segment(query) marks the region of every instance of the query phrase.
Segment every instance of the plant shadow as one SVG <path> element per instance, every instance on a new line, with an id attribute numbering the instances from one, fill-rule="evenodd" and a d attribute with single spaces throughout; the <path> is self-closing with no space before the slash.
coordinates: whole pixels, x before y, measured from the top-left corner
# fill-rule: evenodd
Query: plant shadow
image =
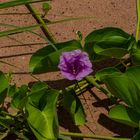
<path id="1" fill-rule="evenodd" d="M 70 81 L 66 79 L 60 79 L 62 80 L 50 81 L 42 81 L 44 82 L 50 86 L 52 88 L 59 90 L 61 90 L 68 86 L 71 86 L 69 85 L 74 84 L 74 81 Z M 28 83 L 29 87 L 33 87 L 31 86 L 37 82 L 31 82 L 29 84 Z"/>
<path id="2" fill-rule="evenodd" d="M 108 98 L 101 99 L 101 97 L 96 95 L 96 93 L 95 93 L 90 89 L 88 90 L 92 97 L 93 96 L 94 97 L 96 101 L 91 104 L 95 107 L 103 107 L 108 111 L 109 111 L 109 107 L 113 105 L 114 103 Z M 103 96 L 103 93 L 102 94 Z"/>
<path id="3" fill-rule="evenodd" d="M 128 138 L 132 138 L 132 137 L 134 134 L 134 129 L 133 128 L 128 126 L 114 121 L 109 118 L 108 119 L 108 115 L 107 117 L 106 115 L 101 113 L 98 120 L 98 123 L 110 131 L 118 135 L 115 137 L 126 137 L 127 135 Z"/>
<path id="4" fill-rule="evenodd" d="M 102 113 L 99 115 L 98 122 L 98 123 L 104 127 L 105 128 L 117 135 L 117 137 L 124 137 L 128 136 L 126 137 L 130 138 L 134 135 L 135 131 L 134 133 L 134 128 L 131 127 L 127 125 L 117 122 L 116 122 L 111 119 L 106 115 Z M 107 98 L 101 99 L 100 96 L 101 96 L 100 93 L 98 97 L 92 90 L 89 90 L 90 94 L 94 97 L 96 101 L 92 103 L 93 106 L 97 108 L 103 107 L 104 108 L 108 111 L 109 111 L 111 106 L 114 105 L 110 99 L 106 97 Z"/>
<path id="5" fill-rule="evenodd" d="M 98 121 L 98 123 L 104 127 L 105 128 L 112 132 L 118 137 L 132 137 L 134 133 L 134 129 L 128 126 L 114 121 L 108 118 L 106 114 L 101 113 L 99 116 Z M 75 126 L 73 121 L 69 114 L 63 107 L 59 107 L 58 110 L 59 124 L 64 130 L 68 130 L 70 132 L 81 133 L 80 128 L 79 130 L 78 126 Z M 105 98 L 100 98 L 101 93 L 98 97 L 98 94 L 96 94 L 90 89 L 89 88 L 89 92 L 95 99 L 95 101 L 92 105 L 97 108 L 100 107 L 104 107 L 108 112 L 111 105 L 112 107 L 113 103 L 109 100 L 111 99 Z M 70 81 L 66 79 L 61 79 L 63 80 L 51 81 L 45 81 L 48 85 L 55 89 L 65 89 L 63 88 L 75 83 L 72 81 Z M 72 140 L 84 140 L 81 138 L 72 138 Z M 31 86 L 36 82 L 32 82 L 28 84 Z"/>
<path id="6" fill-rule="evenodd" d="M 58 111 L 59 125 L 64 128 L 64 129 L 69 131 L 70 132 L 81 133 L 80 128 L 79 130 L 78 126 L 74 125 L 74 123 L 71 117 L 70 118 L 70 114 L 62 107 L 60 107 L 59 106 Z M 72 140 L 83 140 L 83 138 L 72 138 Z"/>

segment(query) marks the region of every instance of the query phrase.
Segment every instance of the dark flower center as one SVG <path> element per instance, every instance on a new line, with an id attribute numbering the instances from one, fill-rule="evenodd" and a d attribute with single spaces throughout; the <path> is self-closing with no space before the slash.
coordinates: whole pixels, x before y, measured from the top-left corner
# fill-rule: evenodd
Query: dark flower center
<path id="1" fill-rule="evenodd" d="M 76 60 L 71 64 L 69 66 L 70 73 L 75 74 L 73 75 L 77 75 L 82 69 L 83 68 L 79 61 L 76 61 Z"/>

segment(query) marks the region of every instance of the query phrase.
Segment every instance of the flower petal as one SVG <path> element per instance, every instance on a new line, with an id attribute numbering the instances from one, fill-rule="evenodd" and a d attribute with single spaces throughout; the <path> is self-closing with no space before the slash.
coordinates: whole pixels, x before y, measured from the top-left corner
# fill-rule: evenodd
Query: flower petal
<path id="1" fill-rule="evenodd" d="M 85 52 L 80 51 L 82 50 L 73 50 L 75 51 L 67 52 L 63 52 L 61 56 L 60 57 L 60 62 L 58 66 L 61 72 L 64 77 L 70 80 L 80 80 L 91 73 L 93 71 L 92 68 L 92 63 L 90 62 L 88 54 Z"/>

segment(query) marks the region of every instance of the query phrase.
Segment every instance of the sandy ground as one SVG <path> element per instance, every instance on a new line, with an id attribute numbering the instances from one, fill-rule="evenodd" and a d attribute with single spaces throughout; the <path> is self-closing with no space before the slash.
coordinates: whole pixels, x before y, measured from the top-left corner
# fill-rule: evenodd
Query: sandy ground
<path id="1" fill-rule="evenodd" d="M 72 0 L 52 0 L 51 5 L 52 5 L 52 9 L 46 18 L 52 21 L 60 20 L 72 17 L 92 17 L 94 18 L 84 20 L 74 21 L 65 22 L 65 23 L 49 25 L 50 30 L 58 42 L 65 41 L 76 38 L 76 31 L 81 31 L 84 37 L 93 30 L 109 26 L 113 26 L 118 27 L 123 29 L 127 32 L 131 34 L 135 33 L 136 14 L 135 5 L 135 0 Z M 19 85 L 24 84 L 35 81 L 28 73 L 28 65 L 30 57 L 36 50 L 42 47 L 46 46 L 47 43 L 39 37 L 30 33 L 22 33 L 15 35 L 11 35 L 7 37 L 0 37 L 0 59 L 9 63 L 17 66 L 19 68 L 16 68 L 3 64 L 0 65 L 1 70 L 7 73 L 12 71 L 13 75 L 13 82 L 15 82 Z M 73 126 L 69 118 L 63 115 L 60 119 L 62 123 L 60 124 L 67 130 L 74 131 L 76 132 L 93 133 L 101 135 L 124 136 L 131 136 L 131 128 L 126 128 L 125 126 L 118 124 L 107 118 L 107 106 L 109 102 L 100 92 L 95 89 L 91 91 L 86 92 L 81 98 L 87 113 L 87 121 L 86 125 L 79 128 Z M 23 6 L 19 6 L 17 7 L 0 10 L 0 23 L 12 24 L 18 26 L 24 26 L 36 24 L 36 22 L 27 9 Z M 63 87 L 64 83 L 68 81 L 63 79 L 59 72 L 49 73 L 37 76 L 41 79 L 47 81 L 54 87 Z M 33 6 L 38 9 L 39 13 L 42 13 L 41 4 L 39 5 L 34 4 Z M 13 27 L 6 27 L 0 26 L 0 31 L 6 30 Z M 20 15 L 16 14 L 8 15 L 3 13 L 26 13 Z M 33 30 L 42 35 L 43 35 L 42 31 L 39 29 Z M 0 2 L 4 2 L 7 0 L 0 0 Z M 99 67 L 102 64 L 98 64 Z M 92 93 L 96 91 L 96 94 Z M 102 101 L 99 99 L 105 99 Z"/>

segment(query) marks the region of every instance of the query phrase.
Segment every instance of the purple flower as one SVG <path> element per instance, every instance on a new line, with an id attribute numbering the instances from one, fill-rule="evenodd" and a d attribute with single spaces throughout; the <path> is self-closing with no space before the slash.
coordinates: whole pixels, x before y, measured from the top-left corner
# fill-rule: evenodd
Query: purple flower
<path id="1" fill-rule="evenodd" d="M 92 68 L 92 63 L 90 62 L 88 54 L 85 52 L 80 51 L 82 50 L 73 50 L 75 51 L 68 52 L 64 52 L 60 57 L 60 62 L 58 66 L 60 69 L 62 75 L 66 78 L 70 80 L 80 80 L 91 73 L 93 71 Z"/>

